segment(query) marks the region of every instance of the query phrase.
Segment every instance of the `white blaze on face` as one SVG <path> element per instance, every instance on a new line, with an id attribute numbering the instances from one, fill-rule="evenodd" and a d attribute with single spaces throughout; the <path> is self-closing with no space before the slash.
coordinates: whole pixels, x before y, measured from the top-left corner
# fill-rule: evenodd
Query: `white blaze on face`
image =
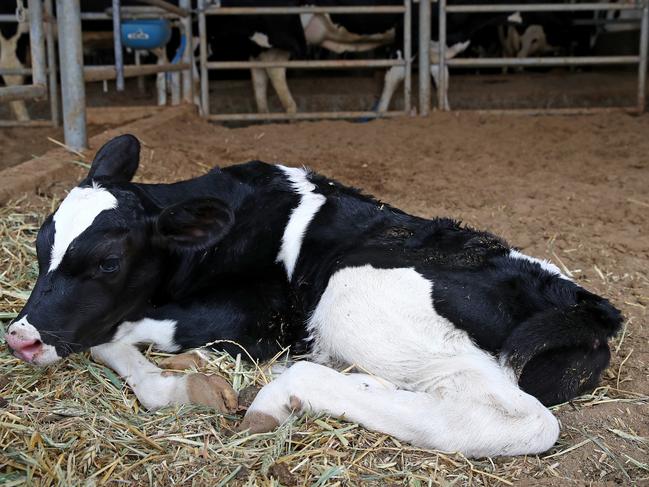
<path id="1" fill-rule="evenodd" d="M 291 183 L 294 191 L 302 197 L 297 207 L 293 209 L 283 234 L 281 247 L 276 262 L 282 262 L 286 269 L 289 280 L 291 280 L 297 260 L 299 256 L 304 235 L 310 223 L 320 208 L 326 201 L 325 196 L 312 192 L 317 188 L 308 178 L 308 170 L 301 168 L 294 168 L 277 165 L 285 174 Z"/>
<path id="2" fill-rule="evenodd" d="M 92 187 L 74 188 L 63 201 L 53 218 L 55 227 L 54 243 L 52 249 L 49 272 L 54 271 L 60 264 L 71 242 L 90 227 L 97 216 L 103 211 L 116 208 L 118 203 L 116 198 L 107 190 L 94 183 Z"/>

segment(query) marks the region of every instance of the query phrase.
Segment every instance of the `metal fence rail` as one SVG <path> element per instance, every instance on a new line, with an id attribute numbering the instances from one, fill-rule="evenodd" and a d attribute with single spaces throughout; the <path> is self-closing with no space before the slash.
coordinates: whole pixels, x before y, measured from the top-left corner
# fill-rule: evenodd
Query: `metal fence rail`
<path id="1" fill-rule="evenodd" d="M 588 3 L 540 4 L 477 5 L 448 5 L 446 0 L 438 0 L 439 14 L 439 69 L 443 73 L 447 66 L 454 67 L 494 67 L 517 66 L 561 66 L 638 64 L 638 81 L 637 102 L 634 108 L 636 112 L 644 112 L 646 105 L 647 54 L 649 39 L 649 0 L 637 0 L 633 3 Z M 529 58 L 466 58 L 446 59 L 446 18 L 448 13 L 497 13 L 520 12 L 611 11 L 642 11 L 641 30 L 638 56 L 585 56 L 563 57 Z M 448 85 L 446 77 L 441 75 L 438 90 L 438 108 L 444 111 L 448 90 Z M 591 109 L 596 112 L 597 107 Z M 630 107 L 619 107 L 625 109 Z"/>
<path id="2" fill-rule="evenodd" d="M 372 118 L 379 116 L 400 116 L 409 114 L 411 109 L 411 12 L 412 4 L 411 0 L 403 0 L 403 6 L 393 5 L 329 7 L 306 6 L 300 7 L 230 7 L 206 6 L 206 0 L 198 0 L 198 18 L 200 45 L 201 111 L 203 116 L 214 121 L 241 121 L 330 119 L 344 119 L 365 117 Z M 307 60 L 265 62 L 261 61 L 208 62 L 206 16 L 211 15 L 219 16 L 238 15 L 294 15 L 327 13 L 364 14 L 404 14 L 404 60 L 388 59 L 311 61 Z M 210 114 L 209 97 L 209 70 L 224 70 L 281 67 L 289 69 L 314 69 L 387 68 L 402 65 L 405 71 L 404 88 L 404 108 L 379 114 L 371 111 L 277 113 L 250 113 Z"/>
<path id="3" fill-rule="evenodd" d="M 192 69 L 193 59 L 193 47 L 191 27 L 190 0 L 179 0 L 180 8 L 161 0 L 153 0 L 145 2 L 156 6 L 122 7 L 120 0 L 112 0 L 113 8 L 105 12 L 82 13 L 79 0 L 58 0 L 59 10 L 59 32 L 63 33 L 59 40 L 66 145 L 76 149 L 86 148 L 87 144 L 85 89 L 84 82 L 95 81 L 116 80 L 121 88 L 124 78 L 159 73 L 172 73 L 172 103 L 180 102 L 181 93 L 184 100 L 191 101 L 193 97 Z M 179 63 L 169 63 L 150 65 L 129 65 L 122 63 L 116 54 L 116 65 L 83 67 L 81 20 L 97 21 L 102 20 L 114 20 L 113 12 L 118 12 L 122 19 L 140 19 L 163 18 L 178 20 L 186 38 L 185 50 Z M 115 51 L 121 54 L 120 30 L 116 24 L 114 29 Z"/>

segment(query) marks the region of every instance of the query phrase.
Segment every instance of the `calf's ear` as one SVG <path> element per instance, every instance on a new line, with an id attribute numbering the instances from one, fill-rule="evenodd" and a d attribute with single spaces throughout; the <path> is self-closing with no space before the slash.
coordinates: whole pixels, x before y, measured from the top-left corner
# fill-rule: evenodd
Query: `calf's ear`
<path id="1" fill-rule="evenodd" d="M 88 178 L 93 179 L 101 178 L 113 182 L 129 182 L 133 177 L 139 165 L 140 150 L 140 144 L 137 138 L 130 134 L 125 134 L 112 139 L 102 146 L 96 154 L 89 171 Z"/>
<path id="2" fill-rule="evenodd" d="M 218 243 L 230 230 L 234 222 L 234 216 L 232 211 L 226 203 L 219 199 L 213 198 L 192 198 L 164 209 L 156 220 L 156 231 L 163 244 L 170 248 L 193 250 L 205 249 Z"/>

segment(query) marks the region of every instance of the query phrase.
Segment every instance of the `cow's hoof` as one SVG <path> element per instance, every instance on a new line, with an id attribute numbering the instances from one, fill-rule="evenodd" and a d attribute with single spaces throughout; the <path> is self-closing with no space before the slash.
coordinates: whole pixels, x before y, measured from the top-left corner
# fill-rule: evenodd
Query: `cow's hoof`
<path id="1" fill-rule="evenodd" d="M 237 429 L 237 431 L 242 432 L 247 430 L 250 434 L 270 432 L 279 426 L 279 421 L 270 415 L 259 411 L 248 411 L 243 420 Z"/>
<path id="2" fill-rule="evenodd" d="M 240 390 L 238 395 L 239 403 L 239 410 L 247 410 L 250 406 L 261 389 L 261 386 L 249 386 Z"/>
<path id="3" fill-rule="evenodd" d="M 212 407 L 224 413 L 231 413 L 235 412 L 238 406 L 238 401 L 237 394 L 228 382 L 224 379 L 215 375 L 207 375 L 196 373 L 187 376 L 187 390 L 189 401 L 194 404 Z"/>
<path id="4" fill-rule="evenodd" d="M 199 351 L 195 351 L 185 353 L 168 357 L 164 359 L 159 363 L 159 367 L 163 369 L 180 371 L 194 368 L 199 370 L 207 365 L 207 360 Z"/>

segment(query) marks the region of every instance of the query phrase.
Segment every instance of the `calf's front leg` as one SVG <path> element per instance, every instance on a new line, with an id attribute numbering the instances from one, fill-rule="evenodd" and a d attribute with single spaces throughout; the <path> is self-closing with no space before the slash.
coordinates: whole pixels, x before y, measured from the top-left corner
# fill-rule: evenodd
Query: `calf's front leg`
<path id="1" fill-rule="evenodd" d="M 235 411 L 238 404 L 237 395 L 228 382 L 220 377 L 197 373 L 185 374 L 177 374 L 161 369 L 145 358 L 142 354 L 134 345 L 118 341 L 91 348 L 92 357 L 97 361 L 116 371 L 127 383 L 133 390 L 141 404 L 148 409 L 158 409 L 169 405 L 196 404 L 212 407 L 223 413 Z"/>

